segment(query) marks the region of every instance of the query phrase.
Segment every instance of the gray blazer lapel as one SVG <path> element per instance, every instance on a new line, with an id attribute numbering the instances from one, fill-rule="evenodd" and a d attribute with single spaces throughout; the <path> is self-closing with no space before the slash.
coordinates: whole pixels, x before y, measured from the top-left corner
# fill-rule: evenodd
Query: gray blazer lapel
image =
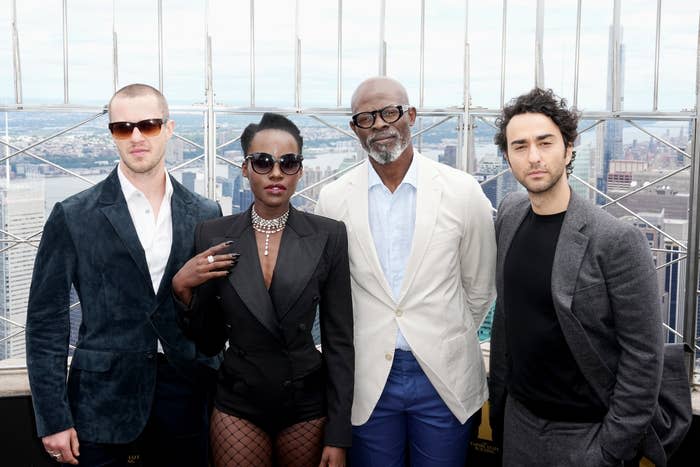
<path id="1" fill-rule="evenodd" d="M 555 311 L 567 343 L 582 372 L 589 382 L 596 382 L 590 385 L 605 404 L 609 397 L 611 384 L 615 383 L 606 367 L 601 364 L 602 360 L 591 342 L 587 337 L 587 333 L 572 310 L 573 296 L 577 286 L 580 268 L 587 250 L 589 239 L 587 235 L 582 232 L 588 221 L 588 209 L 598 209 L 590 207 L 572 191 L 571 197 L 558 239 L 552 270 L 551 286 Z"/>
<path id="2" fill-rule="evenodd" d="M 327 242 L 327 234 L 323 232 L 315 232 L 303 214 L 290 207 L 290 214 L 287 226 L 283 232 L 280 248 L 270 289 L 270 294 L 280 321 L 286 316 L 292 306 L 300 296 L 316 269 Z"/>
<path id="3" fill-rule="evenodd" d="M 530 203 L 527 196 L 523 196 L 521 199 L 517 199 L 512 206 L 506 206 L 504 202 L 499 209 L 497 223 L 499 227 L 498 232 L 497 267 L 499 272 L 497 276 L 501 280 L 503 277 L 505 260 L 512 241 L 518 229 L 529 210 Z M 497 291 L 499 296 L 503 296 L 503 281 L 499 280 L 499 290 Z"/>
<path id="4" fill-rule="evenodd" d="M 104 187 L 99 199 L 101 205 L 100 209 L 112 226 L 116 234 L 122 241 L 125 248 L 129 253 L 144 279 L 151 283 L 151 279 L 146 260 L 145 253 L 139 239 L 132 220 L 118 180 L 116 169 L 115 168 L 105 181 Z"/>
<path id="5" fill-rule="evenodd" d="M 233 250 L 241 253 L 236 265 L 229 276 L 228 280 L 251 314 L 272 334 L 280 340 L 284 340 L 269 292 L 265 287 L 257 251 L 257 246 L 252 226 L 250 222 L 250 209 L 245 214 L 236 217 L 226 237 L 234 242 Z"/>

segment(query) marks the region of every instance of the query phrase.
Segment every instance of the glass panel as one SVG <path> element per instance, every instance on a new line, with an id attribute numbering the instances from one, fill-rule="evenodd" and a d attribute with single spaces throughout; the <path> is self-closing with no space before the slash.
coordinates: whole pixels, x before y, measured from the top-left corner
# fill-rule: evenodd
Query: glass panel
<path id="1" fill-rule="evenodd" d="M 334 107 L 337 103 L 338 19 L 338 7 L 337 2 L 325 0 L 309 0 L 300 3 L 301 69 L 301 102 L 304 107 Z"/>
<path id="2" fill-rule="evenodd" d="M 468 14 L 468 24 L 470 51 L 470 91 L 472 106 L 477 106 L 491 108 L 500 108 L 501 39 L 502 19 L 502 2 L 493 3 L 479 2 L 470 2 Z"/>
<path id="3" fill-rule="evenodd" d="M 22 78 L 23 103 L 62 103 L 64 94 L 63 85 L 63 65 L 62 2 L 56 1 L 27 0 L 16 2 Z"/>
<path id="4" fill-rule="evenodd" d="M 214 89 L 217 103 L 233 106 L 250 106 L 250 1 L 232 2 L 225 0 L 210 1 L 210 16 L 209 33 L 212 38 L 212 61 Z"/>
<path id="5" fill-rule="evenodd" d="M 641 110 L 648 111 L 653 108 L 654 65 L 656 25 L 656 7 L 646 0 L 627 0 L 622 3 L 621 15 L 623 55 L 622 59 L 623 81 L 623 110 Z"/>
<path id="6" fill-rule="evenodd" d="M 342 98 L 343 106 L 350 107 L 350 103 L 353 92 L 362 81 L 378 74 L 379 40 L 379 13 L 380 2 L 373 0 L 358 0 L 351 2 L 343 2 L 343 61 Z"/>
<path id="7" fill-rule="evenodd" d="M 12 56 L 12 52 L 11 13 L 11 8 L 0 8 L 0 36 L 7 39 L 0 41 L 0 62 L 6 65 L 0 67 L 0 104 L 14 103 L 14 91 L 13 76 L 14 70 Z"/>
<path id="8" fill-rule="evenodd" d="M 419 97 L 420 91 L 420 0 L 388 0 L 386 4 L 386 30 L 387 52 L 387 75 L 399 80 L 407 90 L 410 102 L 415 105 L 420 105 Z"/>
<path id="9" fill-rule="evenodd" d="M 476 170 L 473 174 L 481 184 L 483 190 L 493 207 L 498 207 L 503 198 L 510 192 L 522 189 L 508 170 L 508 165 L 505 159 L 499 152 L 496 146 L 493 142 L 496 131 L 493 118 L 482 119 L 474 118 L 472 128 L 472 137 L 473 145 L 471 149 L 475 159 Z"/>
<path id="10" fill-rule="evenodd" d="M 426 2 L 425 7 L 426 22 L 425 37 L 424 75 L 425 81 L 425 107 L 436 107 L 461 106 L 464 100 L 463 81 L 464 67 L 464 49 L 466 18 L 465 13 L 465 2 L 453 0 L 438 0 Z"/>
<path id="11" fill-rule="evenodd" d="M 698 38 L 698 19 L 700 11 L 700 3 L 681 0 L 666 0 L 662 2 L 661 23 L 661 37 L 659 91 L 659 110 L 675 111 L 695 108 L 695 90 Z"/>
<path id="12" fill-rule="evenodd" d="M 549 2 L 545 4 L 543 49 L 544 61 L 544 87 L 553 89 L 555 93 L 561 97 L 566 98 L 569 104 L 573 104 L 573 96 L 575 68 L 576 38 L 576 22 L 577 0 L 562 0 L 555 2 Z"/>
<path id="13" fill-rule="evenodd" d="M 294 72 L 294 32 L 295 2 L 277 2 L 273 0 L 256 0 L 255 5 L 255 69 L 256 93 L 255 102 L 256 106 L 294 106 L 295 77 Z"/>
<path id="14" fill-rule="evenodd" d="M 452 167 L 456 167 L 457 158 L 460 151 L 458 144 L 458 135 L 457 128 L 458 120 L 456 116 L 413 139 L 414 147 L 423 155 L 433 160 L 443 163 Z M 414 127 L 414 131 L 418 131 L 422 128 L 426 128 L 437 123 L 446 117 L 441 116 L 439 117 L 427 116 L 425 117 L 419 117 Z"/>
<path id="15" fill-rule="evenodd" d="M 191 104 L 197 102 L 202 102 L 205 98 L 205 64 L 206 60 L 205 41 L 205 14 L 203 2 L 193 2 L 186 0 L 169 1 L 163 3 L 163 91 L 170 104 Z"/>
<path id="16" fill-rule="evenodd" d="M 175 121 L 175 133 L 168 143 L 166 154 L 166 166 L 170 169 L 181 165 L 189 160 L 202 156 L 203 152 L 204 138 L 203 130 L 204 120 L 204 115 L 200 112 L 179 112 L 175 113 L 171 113 L 171 119 Z"/>
<path id="17" fill-rule="evenodd" d="M 601 110 L 610 109 L 612 104 L 612 97 L 606 99 L 606 92 L 610 94 L 610 78 L 606 79 L 612 72 L 610 68 L 611 62 L 611 45 L 610 40 L 611 34 L 613 9 L 612 2 L 605 0 L 582 1 L 580 52 L 580 65 L 578 101 L 578 108 L 588 110 Z"/>
<path id="18" fill-rule="evenodd" d="M 115 7 L 115 27 L 117 35 L 118 57 L 118 88 L 133 83 L 144 83 L 158 88 L 158 19 L 157 2 L 144 2 L 140 0 L 120 0 Z"/>
<path id="19" fill-rule="evenodd" d="M 506 103 L 511 99 L 531 90 L 535 84 L 535 44 L 536 22 L 536 2 L 523 3 L 510 1 L 508 5 L 507 13 L 506 62 L 504 99 Z"/>
<path id="20" fill-rule="evenodd" d="M 112 8 L 105 8 L 105 4 L 87 0 L 71 0 L 68 4 L 68 21 L 69 97 L 71 103 L 102 105 L 107 104 L 113 92 L 113 77 Z"/>

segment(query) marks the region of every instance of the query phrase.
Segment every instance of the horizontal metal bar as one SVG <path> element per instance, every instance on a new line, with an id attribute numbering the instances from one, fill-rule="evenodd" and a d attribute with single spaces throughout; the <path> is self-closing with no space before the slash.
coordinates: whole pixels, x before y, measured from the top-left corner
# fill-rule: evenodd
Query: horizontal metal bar
<path id="1" fill-rule="evenodd" d="M 3 162 L 8 159 L 22 153 L 26 154 L 28 156 L 38 160 L 70 175 L 80 179 L 91 185 L 95 185 L 97 183 L 88 179 L 77 173 L 63 167 L 55 163 L 27 151 L 28 148 L 22 149 L 7 142 L 0 140 L 0 144 L 3 144 L 17 151 L 9 156 L 3 157 L 5 158 L 0 158 L 0 162 Z"/>
<path id="2" fill-rule="evenodd" d="M 684 339 L 684 336 L 674 329 L 669 326 L 665 323 L 662 323 L 664 327 L 673 333 L 673 334 L 682 339 Z M 698 350 L 700 351 L 700 347 L 696 344 L 694 344 L 694 347 Z"/>
<path id="3" fill-rule="evenodd" d="M 167 170 L 171 172 L 179 170 L 190 165 L 199 160 L 204 158 L 204 154 L 201 154 L 180 164 L 172 167 Z"/>
<path id="4" fill-rule="evenodd" d="M 685 170 L 690 169 L 691 165 L 686 165 L 654 180 L 650 181 L 648 185 L 642 185 L 635 189 L 622 195 L 619 197 L 601 206 L 604 208 L 617 203 L 622 200 L 645 189 L 650 185 L 652 185 L 669 178 Z"/>
<path id="5" fill-rule="evenodd" d="M 693 157 L 688 153 L 676 146 L 660 137 L 659 137 L 648 131 L 644 129 L 630 120 L 624 120 L 644 133 L 660 142 L 670 148 L 680 153 L 690 160 Z"/>
<path id="6" fill-rule="evenodd" d="M 578 132 L 579 135 L 586 132 L 604 122 L 604 120 L 599 120 L 594 123 L 595 124 L 590 125 L 579 131 Z"/>
<path id="7" fill-rule="evenodd" d="M 175 133 L 173 133 L 173 137 L 174 137 L 196 147 L 201 150 L 204 150 L 204 146 L 197 143 L 187 138 Z"/>
<path id="8" fill-rule="evenodd" d="M 309 115 L 309 117 L 314 119 L 328 127 L 337 131 L 353 139 L 358 140 L 357 136 L 353 133 L 347 130 L 345 130 L 337 126 L 331 124 L 325 121 L 321 118 L 316 115 L 311 114 L 313 115 Z"/>
<path id="9" fill-rule="evenodd" d="M 644 222 L 653 230 L 672 241 L 674 243 L 685 249 L 686 247 L 682 242 L 676 239 L 672 236 L 666 232 L 658 228 L 652 224 L 646 219 L 642 217 L 633 211 L 622 204 L 618 204 L 619 207 L 634 217 Z M 609 200 L 614 200 L 609 195 L 599 190 L 598 189 L 574 174 L 572 174 L 571 178 L 578 180 L 580 183 Z"/>
<path id="10" fill-rule="evenodd" d="M 421 135 L 438 126 L 453 118 L 454 118 L 458 115 L 452 115 L 446 117 L 435 123 L 412 134 L 411 137 L 414 138 Z"/>
<path id="11" fill-rule="evenodd" d="M 656 267 L 656 270 L 659 270 L 684 260 L 688 257 L 684 253 L 681 257 L 674 259 Z"/>
<path id="12" fill-rule="evenodd" d="M 228 145 L 236 142 L 239 141 L 242 135 L 242 134 L 238 136 L 217 146 L 216 148 L 217 150 L 222 148 Z"/>
<path id="13" fill-rule="evenodd" d="M 242 164 L 237 163 L 222 156 L 218 155 L 215 158 L 223 162 L 240 169 L 242 168 Z"/>
<path id="14" fill-rule="evenodd" d="M 26 331 L 23 329 L 21 329 L 11 334 L 4 337 L 0 338 L 0 342 L 2 342 L 10 339 L 24 333 Z"/>

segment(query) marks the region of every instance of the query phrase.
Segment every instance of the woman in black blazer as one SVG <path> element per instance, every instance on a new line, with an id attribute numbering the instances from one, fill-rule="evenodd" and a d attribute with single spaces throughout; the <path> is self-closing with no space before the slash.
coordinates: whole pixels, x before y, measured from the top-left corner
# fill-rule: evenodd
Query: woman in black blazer
<path id="1" fill-rule="evenodd" d="M 212 220 L 198 225 L 195 238 L 197 255 L 187 262 L 173 279 L 173 291 L 181 303 L 180 324 L 204 354 L 215 355 L 228 343 L 220 369 L 210 432 L 215 465 L 248 465 L 345 466 L 345 450 L 351 443 L 350 411 L 352 402 L 354 365 L 353 324 L 346 231 L 343 223 L 295 210 L 289 203 L 302 172 L 302 140 L 298 128 L 287 118 L 274 114 L 264 114 L 259 124 L 250 124 L 240 137 L 245 158 L 241 173 L 248 179 L 255 198 L 252 206 L 244 213 Z M 315 346 L 311 332 L 317 310 L 320 318 L 322 353 Z"/>

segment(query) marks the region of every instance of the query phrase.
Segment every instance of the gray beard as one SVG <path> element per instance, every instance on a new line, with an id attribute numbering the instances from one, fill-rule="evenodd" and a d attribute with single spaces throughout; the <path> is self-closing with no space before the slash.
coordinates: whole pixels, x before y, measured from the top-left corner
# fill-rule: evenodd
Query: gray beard
<path id="1" fill-rule="evenodd" d="M 399 138 L 398 144 L 392 149 L 381 151 L 370 149 L 368 151 L 368 155 L 374 160 L 378 163 L 382 165 L 388 164 L 396 160 L 401 155 L 408 145 L 402 138 Z"/>

